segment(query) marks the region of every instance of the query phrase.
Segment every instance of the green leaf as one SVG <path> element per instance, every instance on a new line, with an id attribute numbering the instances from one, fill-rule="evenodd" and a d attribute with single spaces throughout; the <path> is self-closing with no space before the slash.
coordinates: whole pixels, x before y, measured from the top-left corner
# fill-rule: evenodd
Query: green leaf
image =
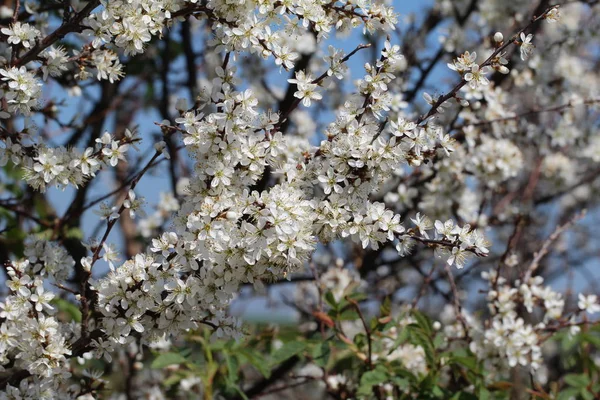
<path id="1" fill-rule="evenodd" d="M 353 300 L 357 302 L 359 302 L 363 301 L 367 299 L 367 295 L 365 293 L 361 292 L 355 292 L 348 294 L 348 298 Z M 351 288 L 359 286 L 357 282 L 354 282 L 346 287 L 345 291 L 347 291 Z"/>
<path id="2" fill-rule="evenodd" d="M 245 400 L 248 400 L 248 398 L 246 394 L 236 385 L 233 385 L 231 384 L 227 386 L 232 389 L 239 394 L 240 397 Z"/>
<path id="3" fill-rule="evenodd" d="M 454 356 L 449 359 L 449 363 L 451 363 L 463 366 L 472 371 L 477 372 L 478 370 L 478 364 L 477 360 L 473 357 L 464 357 Z"/>
<path id="4" fill-rule="evenodd" d="M 438 349 L 444 347 L 447 338 L 446 337 L 444 334 L 436 334 L 433 340 L 433 342 L 434 348 Z"/>
<path id="5" fill-rule="evenodd" d="M 382 303 L 380 307 L 380 312 L 381 316 L 386 316 L 391 314 L 392 307 L 391 298 L 388 296 L 387 296 Z"/>
<path id="6" fill-rule="evenodd" d="M 191 355 L 193 351 L 192 348 L 188 347 L 187 347 L 179 350 L 179 354 L 182 356 L 187 358 L 187 357 Z"/>
<path id="7" fill-rule="evenodd" d="M 416 310 L 413 310 L 412 314 L 416 321 L 416 325 L 418 326 L 422 329 L 430 336 L 432 336 L 433 331 L 433 327 L 429 318 L 422 313 Z"/>
<path id="8" fill-rule="evenodd" d="M 587 333 L 582 333 L 581 336 L 583 340 L 590 343 L 594 345 L 595 347 L 600 348 L 600 337 Z"/>
<path id="9" fill-rule="evenodd" d="M 162 384 L 166 387 L 170 387 L 174 385 L 179 383 L 184 377 L 183 375 L 179 374 L 173 374 L 162 381 Z"/>
<path id="10" fill-rule="evenodd" d="M 212 341 L 210 342 L 210 346 L 211 350 L 216 351 L 220 351 L 226 348 L 230 348 L 234 344 L 230 341 L 218 340 L 216 341 Z"/>
<path id="11" fill-rule="evenodd" d="M 73 228 L 68 229 L 65 234 L 65 237 L 71 239 L 75 239 L 82 240 L 83 238 L 83 234 L 82 230 L 78 227 L 71 227 Z"/>
<path id="12" fill-rule="evenodd" d="M 491 399 L 491 393 L 483 386 L 479 388 L 478 395 L 479 400 L 487 400 Z"/>
<path id="13" fill-rule="evenodd" d="M 337 320 L 340 321 L 354 321 L 359 319 L 359 315 L 358 314 L 354 309 L 346 309 L 341 313 L 337 316 Z"/>
<path id="14" fill-rule="evenodd" d="M 389 380 L 389 376 L 387 372 L 383 366 L 377 366 L 374 370 L 364 373 L 361 378 L 359 387 L 358 394 L 363 396 L 367 396 L 371 394 L 373 386 L 381 384 Z"/>
<path id="15" fill-rule="evenodd" d="M 323 367 L 327 366 L 331 352 L 331 350 L 328 342 L 323 342 L 321 343 L 317 343 L 313 348 L 311 354 L 313 362 L 318 366 Z"/>
<path id="16" fill-rule="evenodd" d="M 410 331 L 411 342 L 422 347 L 425 353 L 428 365 L 431 368 L 436 365 L 436 361 L 435 350 L 432 342 L 430 337 L 422 329 L 413 327 Z"/>
<path id="17" fill-rule="evenodd" d="M 562 335 L 561 344 L 561 348 L 565 351 L 570 351 L 580 341 L 581 337 L 580 335 L 568 335 L 564 334 L 566 335 Z M 557 337 L 559 336 L 558 334 Z"/>
<path id="18" fill-rule="evenodd" d="M 278 364 L 296 355 L 305 350 L 307 346 L 306 342 L 291 341 L 286 343 L 280 348 L 274 352 L 272 356 L 271 365 Z"/>
<path id="19" fill-rule="evenodd" d="M 410 327 L 406 327 L 402 329 L 401 329 L 397 336 L 396 340 L 394 342 L 395 346 L 397 346 L 404 343 L 410 339 L 410 333 L 411 329 Z"/>
<path id="20" fill-rule="evenodd" d="M 256 351 L 247 349 L 240 349 L 236 350 L 238 357 L 243 357 L 254 367 L 266 378 L 269 378 L 271 373 L 271 369 L 269 368 L 269 364 L 266 360 L 261 354 Z"/>
<path id="21" fill-rule="evenodd" d="M 324 297 L 325 301 L 333 310 L 337 310 L 338 308 L 338 302 L 336 301 L 334 296 L 332 292 L 330 291 L 329 291 L 325 293 Z"/>
<path id="22" fill-rule="evenodd" d="M 425 391 L 431 391 L 436 384 L 438 380 L 438 378 L 436 374 L 430 373 L 419 383 L 421 389 Z"/>
<path id="23" fill-rule="evenodd" d="M 479 398 L 471 393 L 461 391 L 452 396 L 451 400 L 479 400 Z"/>
<path id="24" fill-rule="evenodd" d="M 437 386 L 434 386 L 431 391 L 432 395 L 438 398 L 447 398 L 447 397 L 444 392 L 444 391 L 441 387 Z"/>
<path id="25" fill-rule="evenodd" d="M 232 386 L 235 386 L 238 376 L 238 369 L 239 367 L 237 358 L 233 357 L 227 352 L 223 352 L 224 357 L 226 362 L 228 373 L 227 379 Z"/>
<path id="26" fill-rule="evenodd" d="M 571 389 L 564 390 L 560 392 L 556 399 L 557 400 L 569 400 L 573 398 L 577 398 L 578 394 L 579 394 L 579 390 L 575 388 L 569 388 Z"/>
<path id="27" fill-rule="evenodd" d="M 73 321 L 77 322 L 81 322 L 81 312 L 77 306 L 67 300 L 60 298 L 54 298 L 51 302 L 51 304 L 57 307 L 58 311 L 62 312 L 68 315 Z"/>
<path id="28" fill-rule="evenodd" d="M 579 388 L 585 387 L 590 383 L 589 379 L 586 375 L 580 374 L 567 374 L 564 378 L 564 380 L 568 385 Z"/>
<path id="29" fill-rule="evenodd" d="M 580 392 L 581 395 L 584 400 L 594 400 L 595 398 L 593 394 L 589 392 L 590 391 L 586 388 L 582 388 Z"/>
<path id="30" fill-rule="evenodd" d="M 408 379 L 397 376 L 394 376 L 390 378 L 391 382 L 393 383 L 401 389 L 405 391 L 407 391 L 410 387 L 410 383 Z"/>
<path id="31" fill-rule="evenodd" d="M 155 358 L 151 365 L 151 368 L 160 369 L 171 365 L 178 364 L 186 363 L 186 359 L 178 353 L 170 352 L 161 354 L 156 358 Z"/>

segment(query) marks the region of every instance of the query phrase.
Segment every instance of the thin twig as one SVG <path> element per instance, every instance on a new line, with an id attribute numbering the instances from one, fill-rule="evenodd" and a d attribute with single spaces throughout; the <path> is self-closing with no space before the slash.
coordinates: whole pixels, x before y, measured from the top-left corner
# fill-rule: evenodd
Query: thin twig
<path id="1" fill-rule="evenodd" d="M 562 233 L 568 229 L 574 224 L 585 216 L 587 210 L 585 209 L 575 215 L 568 221 L 564 224 L 557 227 L 555 231 L 549 236 L 543 244 L 540 250 L 535 253 L 533 259 L 531 263 L 527 269 L 522 282 L 528 282 L 533 274 L 537 269 L 541 260 L 545 255 L 549 253 L 550 247 L 559 237 Z"/>
<path id="2" fill-rule="evenodd" d="M 372 338 L 371 331 L 366 321 L 358 303 L 354 300 L 349 297 L 346 297 L 346 300 L 355 308 L 364 327 L 366 334 L 368 348 L 368 352 L 367 363 L 369 368 L 373 370 L 372 353 Z"/>
<path id="3" fill-rule="evenodd" d="M 444 267 L 447 274 L 449 283 L 453 294 L 453 301 L 454 309 L 456 317 L 463 327 L 465 338 L 469 340 L 469 336 L 468 326 L 467 322 L 462 313 L 462 307 L 460 303 L 460 297 L 458 291 L 452 272 L 449 265 L 445 262 Z"/>

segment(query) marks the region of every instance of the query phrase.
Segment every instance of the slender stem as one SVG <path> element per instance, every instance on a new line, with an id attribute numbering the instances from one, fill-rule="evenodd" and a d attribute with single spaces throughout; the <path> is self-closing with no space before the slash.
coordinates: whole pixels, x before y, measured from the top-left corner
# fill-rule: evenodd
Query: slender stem
<path id="1" fill-rule="evenodd" d="M 357 312 L 365 330 L 367 339 L 368 351 L 368 356 L 366 361 L 369 368 L 373 370 L 372 353 L 372 336 L 371 331 L 367 323 L 358 303 L 354 300 L 346 296 L 346 300 L 354 307 Z"/>

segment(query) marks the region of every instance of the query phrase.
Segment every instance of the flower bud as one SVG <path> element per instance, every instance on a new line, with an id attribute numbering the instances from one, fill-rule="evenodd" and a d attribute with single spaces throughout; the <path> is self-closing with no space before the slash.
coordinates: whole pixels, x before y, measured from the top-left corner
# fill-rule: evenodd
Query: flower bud
<path id="1" fill-rule="evenodd" d="M 503 34 L 500 32 L 496 32 L 493 37 L 495 42 L 497 43 L 501 43 L 503 40 Z"/>
<path id="2" fill-rule="evenodd" d="M 82 257 L 80 263 L 81 261 L 81 263 L 83 270 L 89 273 L 91 271 L 92 263 L 92 257 Z"/>
<path id="3" fill-rule="evenodd" d="M 161 141 L 154 144 L 154 147 L 157 152 L 162 152 L 166 147 L 166 143 L 165 141 Z"/>

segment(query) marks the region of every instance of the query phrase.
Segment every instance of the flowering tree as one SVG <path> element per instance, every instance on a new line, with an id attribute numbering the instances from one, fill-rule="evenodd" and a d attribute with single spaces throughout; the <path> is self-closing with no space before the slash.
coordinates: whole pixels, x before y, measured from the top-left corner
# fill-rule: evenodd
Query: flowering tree
<path id="1" fill-rule="evenodd" d="M 397 14 L 391 2 L 358 0 L 71 0 L 37 1 L 12 0 L 0 7 L 0 252 L 5 284 L 0 303 L 0 399 L 30 399 L 291 398 L 380 399 L 599 398 L 600 328 L 591 315 L 600 311 L 596 290 L 598 247 L 596 228 L 600 183 L 598 1 L 569 1 L 559 6 L 548 1 L 438 0 L 414 18 Z M 234 307 L 260 296 L 282 303 L 296 314 L 295 324 L 242 324 Z M 151 174 L 163 176 L 159 204 L 146 204 L 140 194 Z M 95 229 L 88 224 L 90 211 L 102 220 Z"/>

